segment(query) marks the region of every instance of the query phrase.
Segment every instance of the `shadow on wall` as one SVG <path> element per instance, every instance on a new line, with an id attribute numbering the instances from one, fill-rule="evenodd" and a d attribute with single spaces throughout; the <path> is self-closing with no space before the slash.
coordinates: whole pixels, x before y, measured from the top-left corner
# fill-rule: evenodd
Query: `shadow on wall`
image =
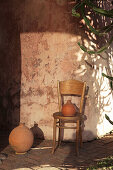
<path id="1" fill-rule="evenodd" d="M 1 138 L 0 143 L 0 154 L 2 150 L 3 151 L 5 147 L 9 144 L 9 139 L 8 141 L 9 137 L 9 130 L 7 133 L 7 131 L 2 129 L 1 131 L 0 129 L 0 140 Z"/>
<path id="2" fill-rule="evenodd" d="M 21 71 L 21 55 L 20 36 L 20 29 L 19 29 L 17 21 L 15 17 L 14 10 L 13 1 L 0 1 L 0 116 L 0 130 L 9 130 L 9 131 L 19 124 L 20 118 L 20 101 Z"/>
<path id="3" fill-rule="evenodd" d="M 95 44 L 99 43 L 92 37 L 91 33 L 89 36 L 87 33 L 84 36 L 84 32 L 88 28 L 80 28 L 85 26 L 84 24 L 80 24 L 80 20 L 75 18 L 71 16 L 71 11 L 74 1 L 70 1 L 70 3 L 64 6 L 61 6 L 56 3 L 56 1 L 50 0 L 46 1 L 46 0 L 35 1 L 22 0 L 18 1 L 18 0 L 5 1 L 1 0 L 0 3 L 0 56 L 0 115 L 1 113 L 0 121 L 1 129 L 9 129 L 19 124 L 20 118 L 20 100 L 21 78 L 21 54 L 20 33 L 25 33 L 34 32 L 38 33 L 43 32 L 55 32 L 68 33 L 76 35 L 83 35 L 81 40 L 84 45 L 84 40 L 91 40 Z M 75 79 L 79 78 L 86 81 L 86 77 L 90 81 L 89 92 L 90 102 L 88 99 L 86 102 L 86 106 L 91 106 L 92 109 L 92 104 L 94 105 L 95 121 L 91 118 L 91 124 L 95 130 L 97 125 L 100 121 L 100 109 L 102 113 L 104 110 L 104 105 L 109 106 L 109 102 L 104 103 L 105 96 L 102 98 L 99 93 L 104 90 L 104 86 L 100 89 L 103 79 L 98 73 L 99 67 L 103 72 L 103 67 L 101 66 L 106 66 L 106 60 L 109 67 L 109 56 L 102 62 L 101 57 L 95 56 L 90 57 L 85 54 L 82 57 L 82 61 L 79 62 L 79 67 L 77 70 L 78 72 L 80 67 L 82 72 L 77 73 L 73 71 L 73 73 L 70 77 Z M 68 163 L 68 156 L 71 156 L 73 153 L 74 147 L 69 147 L 70 151 L 69 155 L 65 157 L 62 162 L 75 168 L 75 157 Z M 37 138 L 37 133 L 44 137 L 43 133 L 37 124 L 32 129 Z M 95 26 L 96 25 L 105 23 L 103 18 L 102 23 L 100 23 L 100 18 L 94 21 Z M 95 70 L 84 62 L 84 58 L 89 63 L 95 66 Z M 23 96 L 28 96 L 33 93 L 31 86 L 28 93 Z M 43 46 L 42 50 L 47 49 L 46 42 L 43 42 L 42 45 Z M 40 66 L 40 62 L 37 57 L 36 59 L 38 67 Z M 40 56 L 37 49 L 33 54 Z M 87 114 L 90 115 L 92 110 L 88 109 Z M 89 135 L 94 135 L 90 131 L 85 133 Z M 45 164 L 49 164 L 49 159 L 45 160 Z M 25 76 L 27 77 L 30 73 L 33 80 L 33 76 L 31 73 L 32 71 Z M 29 36 L 28 36 L 26 41 L 30 42 Z M 85 70 L 82 69 L 82 65 L 85 65 Z M 96 16 L 94 15 L 90 17 L 96 18 Z M 40 45 L 40 41 L 39 41 L 37 45 Z M 38 166 L 41 163 L 37 162 Z M 33 48 L 34 43 L 33 41 L 32 46 Z M 26 115 L 25 120 L 28 119 Z M 41 96 L 38 92 L 37 95 Z M 40 40 L 42 38 L 39 36 Z M 70 50 L 72 47 L 70 45 Z M 50 99 L 51 96 L 48 95 Z M 96 102 L 94 102 L 96 97 Z M 51 165 L 54 166 L 54 163 Z M 113 50 L 111 47 L 111 51 Z M 35 62 L 33 65 L 35 66 Z M 78 53 L 75 54 L 78 55 Z"/>
<path id="4" fill-rule="evenodd" d="M 42 141 L 42 140 L 46 139 L 44 138 L 44 134 L 43 131 L 39 128 L 37 123 L 35 122 L 34 121 L 34 126 L 31 128 L 30 128 L 34 136 L 34 143 L 32 147 L 35 147 L 41 143 Z"/>
<path id="5" fill-rule="evenodd" d="M 2 1 L 4 0 L 0 1 L 0 18 L 1 22 L 0 27 L 0 114 L 2 115 L 0 118 L 0 125 L 1 129 L 7 129 L 5 130 L 11 129 L 18 125 L 20 120 L 20 100 L 21 78 L 21 50 L 20 37 L 20 33 L 27 32 L 47 32 L 45 31 L 52 32 L 65 32 L 70 33 L 68 32 L 76 33 L 75 29 L 71 30 L 67 26 L 67 17 L 63 18 L 62 19 L 62 15 L 65 11 L 67 14 L 67 10 L 68 8 L 72 9 L 66 4 L 63 6 L 58 3 L 55 1 L 32 1 L 32 3 L 29 1 L 17 1 L 19 0 L 11 1 Z M 69 19 L 70 17 L 70 13 L 68 18 Z"/>

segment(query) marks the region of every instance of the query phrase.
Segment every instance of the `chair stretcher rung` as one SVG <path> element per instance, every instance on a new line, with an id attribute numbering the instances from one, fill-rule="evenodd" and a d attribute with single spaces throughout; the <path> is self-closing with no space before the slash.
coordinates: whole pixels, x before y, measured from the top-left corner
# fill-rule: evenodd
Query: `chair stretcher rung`
<path id="1" fill-rule="evenodd" d="M 56 127 L 60 128 L 69 129 L 76 129 L 76 127 L 72 127 L 60 126 L 56 125 Z"/>

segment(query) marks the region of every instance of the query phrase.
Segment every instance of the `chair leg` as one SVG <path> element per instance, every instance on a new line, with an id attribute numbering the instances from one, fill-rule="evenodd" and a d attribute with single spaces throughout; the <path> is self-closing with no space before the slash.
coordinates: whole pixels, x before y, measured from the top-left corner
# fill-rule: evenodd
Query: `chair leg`
<path id="1" fill-rule="evenodd" d="M 79 120 L 77 120 L 77 124 L 76 135 L 76 153 L 78 156 L 79 152 L 79 131 L 80 127 L 79 129 L 80 124 Z"/>
<path id="2" fill-rule="evenodd" d="M 52 155 L 54 153 L 56 146 L 56 123 L 57 119 L 54 119 L 53 130 L 53 144 Z"/>
<path id="3" fill-rule="evenodd" d="M 82 129 L 80 124 L 80 132 L 79 130 L 80 136 L 80 147 L 82 147 L 82 143 L 83 145 L 82 140 Z"/>
<path id="4" fill-rule="evenodd" d="M 59 132 L 58 141 L 58 147 L 61 143 L 61 134 L 62 128 L 59 128 Z M 59 126 L 61 126 L 61 120 L 59 120 Z"/>

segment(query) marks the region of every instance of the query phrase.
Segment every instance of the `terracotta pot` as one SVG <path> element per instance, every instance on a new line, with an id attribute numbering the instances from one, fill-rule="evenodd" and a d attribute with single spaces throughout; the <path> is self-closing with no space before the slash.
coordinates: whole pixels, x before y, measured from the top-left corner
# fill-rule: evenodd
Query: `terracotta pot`
<path id="1" fill-rule="evenodd" d="M 65 116 L 74 116 L 76 112 L 76 108 L 75 107 L 71 102 L 71 100 L 68 100 L 67 103 L 62 106 L 62 114 Z"/>
<path id="2" fill-rule="evenodd" d="M 17 153 L 24 153 L 30 149 L 33 144 L 34 137 L 32 131 L 27 127 L 26 127 L 24 123 L 20 123 L 20 125 L 13 129 L 10 134 L 9 137 L 9 143 L 16 152 Z"/>

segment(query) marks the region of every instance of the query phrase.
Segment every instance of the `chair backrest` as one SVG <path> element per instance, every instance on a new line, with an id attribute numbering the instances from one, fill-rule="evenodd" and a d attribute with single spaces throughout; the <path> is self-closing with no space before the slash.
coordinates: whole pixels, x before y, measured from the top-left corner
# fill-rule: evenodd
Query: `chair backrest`
<path id="1" fill-rule="evenodd" d="M 58 81 L 58 95 L 59 107 L 59 111 L 61 111 L 62 105 L 62 95 L 76 95 L 81 97 L 80 101 L 80 105 L 79 110 L 81 114 L 83 110 L 84 97 L 85 93 L 86 83 L 81 81 L 75 80 L 68 80 L 66 81 Z"/>

